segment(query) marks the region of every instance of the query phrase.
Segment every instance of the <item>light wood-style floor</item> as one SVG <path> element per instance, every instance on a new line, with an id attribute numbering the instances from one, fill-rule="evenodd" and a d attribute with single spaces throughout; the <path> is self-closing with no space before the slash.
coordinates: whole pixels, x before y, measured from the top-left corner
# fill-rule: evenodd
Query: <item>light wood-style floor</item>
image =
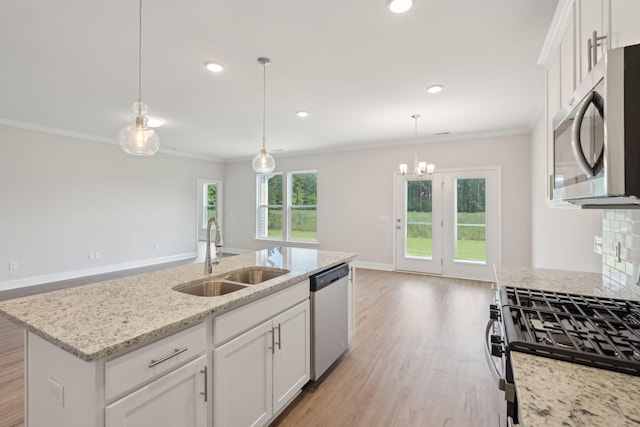
<path id="1" fill-rule="evenodd" d="M 382 426 L 469 427 L 500 426 L 503 403 L 485 361 L 483 343 L 484 327 L 488 319 L 488 308 L 493 296 L 490 284 L 402 273 L 358 269 L 356 279 L 357 330 L 350 350 L 334 368 L 319 384 L 311 384 L 272 425 L 281 427 L 298 426 Z"/>
<path id="2" fill-rule="evenodd" d="M 355 338 L 349 351 L 322 381 L 309 384 L 293 404 L 271 425 L 280 427 L 299 426 L 363 426 L 495 427 L 500 425 L 503 402 L 484 360 L 483 349 L 483 334 L 493 293 L 487 283 L 467 281 L 403 273 L 358 269 L 356 285 L 357 326 Z M 0 427 L 23 427 L 23 334 L 21 329 L 0 317 Z"/>

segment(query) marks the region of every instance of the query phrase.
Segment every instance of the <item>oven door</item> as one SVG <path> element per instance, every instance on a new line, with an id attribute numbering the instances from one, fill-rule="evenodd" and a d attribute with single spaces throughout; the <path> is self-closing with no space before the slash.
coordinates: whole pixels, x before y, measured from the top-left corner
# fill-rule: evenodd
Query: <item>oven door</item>
<path id="1" fill-rule="evenodd" d="M 566 200 L 606 196 L 604 173 L 604 151 L 605 141 L 604 112 L 605 82 L 602 78 L 573 109 L 569 114 L 562 118 L 554 129 L 554 152 L 553 199 Z"/>
<path id="2" fill-rule="evenodd" d="M 501 321 L 502 317 L 502 311 L 498 297 L 496 303 L 490 306 L 490 319 L 487 324 L 485 330 L 485 356 L 490 370 L 499 390 L 504 391 L 507 404 L 507 418 L 512 420 L 518 423 L 517 404 L 517 399 L 514 382 L 507 351 L 503 325 Z"/>

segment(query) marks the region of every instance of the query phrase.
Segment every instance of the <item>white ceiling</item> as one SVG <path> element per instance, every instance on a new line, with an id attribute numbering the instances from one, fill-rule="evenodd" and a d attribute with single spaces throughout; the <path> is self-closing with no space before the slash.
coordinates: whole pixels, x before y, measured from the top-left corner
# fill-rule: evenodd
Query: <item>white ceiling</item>
<path id="1" fill-rule="evenodd" d="M 529 130 L 542 110 L 544 95 L 544 71 L 536 62 L 558 0 L 419 0 L 407 14 L 396 15 L 387 10 L 385 0 L 143 0 L 143 99 L 149 106 L 149 115 L 165 118 L 166 124 L 158 129 L 162 148 L 223 160 L 249 158 L 260 150 L 262 126 L 262 66 L 256 62 L 259 56 L 268 56 L 273 62 L 267 69 L 267 146 L 270 151 L 302 152 L 399 143 L 413 141 L 413 114 L 420 113 L 419 131 L 421 140 L 437 140 L 436 133 L 450 132 L 452 136 Z M 137 97 L 137 58 L 138 2 L 134 0 L 5 0 L 0 9 L 0 122 L 39 129 L 51 128 L 97 140 L 116 143 L 119 130 L 130 122 L 131 106 Z M 224 72 L 216 75 L 204 69 L 204 61 L 218 61 L 225 66 Z M 425 87 L 435 83 L 445 84 L 444 92 L 428 95 Z M 295 113 L 299 110 L 309 111 L 309 118 L 299 119 Z"/>

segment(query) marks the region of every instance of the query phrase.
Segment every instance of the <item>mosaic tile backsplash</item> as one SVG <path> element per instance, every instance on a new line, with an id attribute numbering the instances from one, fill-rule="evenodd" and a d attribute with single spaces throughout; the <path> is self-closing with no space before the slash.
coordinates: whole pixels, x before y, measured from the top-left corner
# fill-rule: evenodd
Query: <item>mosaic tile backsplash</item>
<path id="1" fill-rule="evenodd" d="M 611 287 L 611 293 L 622 298 L 640 298 L 640 285 L 637 284 L 640 264 L 640 209 L 610 209 L 603 212 L 603 220 L 602 253 L 603 276 L 609 279 L 609 283 Z"/>

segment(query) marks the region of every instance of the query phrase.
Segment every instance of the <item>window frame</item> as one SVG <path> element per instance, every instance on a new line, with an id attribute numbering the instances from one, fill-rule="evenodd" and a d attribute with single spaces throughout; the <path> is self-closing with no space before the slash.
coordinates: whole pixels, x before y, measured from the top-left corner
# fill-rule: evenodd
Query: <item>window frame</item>
<path id="1" fill-rule="evenodd" d="M 292 243 L 305 245 L 318 245 L 318 193 L 318 171 L 315 169 L 300 170 L 285 172 L 275 172 L 267 174 L 256 174 L 256 210 L 255 233 L 255 239 L 264 241 Z M 316 175 L 316 203 L 313 205 L 292 205 L 291 201 L 293 176 L 297 174 L 308 174 L 312 173 Z M 316 212 L 316 219 L 315 230 L 316 236 L 315 240 L 299 239 L 292 238 L 292 226 L 291 222 L 292 216 L 292 209 L 314 208 Z M 282 210 L 282 238 L 269 237 L 266 229 L 266 235 L 262 235 L 261 222 L 261 209 L 278 208 Z M 262 203 L 262 196 L 261 192 L 263 187 L 266 183 L 263 183 L 264 177 L 271 177 L 281 175 L 282 179 L 283 205 L 271 205 Z M 268 213 L 264 219 L 268 222 Z"/>
<path id="2" fill-rule="evenodd" d="M 223 223 L 223 180 L 205 179 L 197 179 L 197 236 L 199 241 L 202 241 L 206 240 L 206 232 L 208 217 L 206 213 L 206 204 L 207 198 L 205 192 L 209 185 L 216 185 L 216 212 L 220 223 Z M 215 226 L 213 223 L 212 227 L 212 231 L 215 231 Z"/>

